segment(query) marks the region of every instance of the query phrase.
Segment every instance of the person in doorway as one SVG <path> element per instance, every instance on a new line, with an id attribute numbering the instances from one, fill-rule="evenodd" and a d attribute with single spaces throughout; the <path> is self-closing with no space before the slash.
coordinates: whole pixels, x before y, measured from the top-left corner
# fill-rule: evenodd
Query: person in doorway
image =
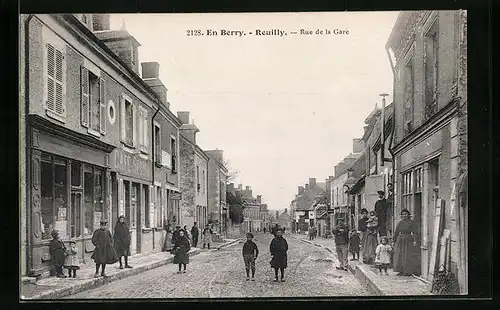
<path id="1" fill-rule="evenodd" d="M 338 270 L 342 270 L 347 271 L 348 263 L 348 251 L 349 233 L 349 229 L 342 218 L 338 218 L 337 221 L 337 225 L 333 231 L 336 249 L 337 254 L 340 265 L 335 268 Z"/>
<path id="2" fill-rule="evenodd" d="M 387 269 L 391 261 L 392 248 L 388 243 L 388 239 L 386 236 L 382 236 L 384 237 L 381 237 L 381 244 L 378 245 L 376 249 L 376 255 L 375 262 L 379 270 L 380 274 L 382 274 L 382 270 L 384 270 L 385 274 L 388 275 L 388 273 Z"/>
<path id="3" fill-rule="evenodd" d="M 387 201 L 385 198 L 385 192 L 383 191 L 377 191 L 378 197 L 379 195 L 379 200 L 375 203 L 375 207 L 374 207 L 376 215 L 378 219 L 378 228 L 379 236 L 387 236 L 387 229 L 386 225 L 387 219 Z"/>
<path id="4" fill-rule="evenodd" d="M 259 252 L 258 248 L 255 242 L 252 241 L 253 237 L 254 237 L 252 233 L 248 233 L 246 234 L 247 240 L 243 246 L 242 253 L 245 265 L 246 275 L 246 280 L 249 281 L 250 279 L 250 270 L 252 277 L 252 281 L 254 281 L 255 273 L 255 260 L 257 259 Z"/>
<path id="5" fill-rule="evenodd" d="M 96 265 L 95 278 L 99 277 L 99 269 L 101 266 L 101 272 L 100 276 L 107 277 L 105 272 L 105 268 L 107 264 L 113 264 L 117 262 L 118 258 L 114 249 L 113 244 L 112 237 L 110 232 L 107 227 L 108 222 L 105 220 L 100 220 L 100 228 L 94 231 L 92 238 L 92 242 L 95 247 L 94 251 L 91 257 L 94 261 Z"/>
<path id="6" fill-rule="evenodd" d="M 178 273 L 186 273 L 186 267 L 189 262 L 189 258 L 190 244 L 188 239 L 183 228 L 179 232 L 179 236 L 176 240 L 173 251 L 174 251 L 174 258 L 173 263 L 178 265 Z"/>
<path id="7" fill-rule="evenodd" d="M 263 232 L 265 235 L 266 231 L 266 227 L 263 228 Z"/>
<path id="8" fill-rule="evenodd" d="M 394 236 L 395 236 L 394 253 L 393 267 L 394 271 L 398 272 L 398 275 L 402 275 L 409 276 L 413 274 L 419 275 L 421 270 L 418 270 L 418 262 L 416 258 L 419 249 L 417 249 L 418 232 L 418 228 L 414 221 L 410 217 L 410 213 L 407 209 L 401 210 L 401 221 L 397 224 Z"/>
<path id="9" fill-rule="evenodd" d="M 171 241 L 173 245 L 174 245 L 176 241 L 179 237 L 180 234 L 179 233 L 181 229 L 180 225 L 176 225 L 175 229 L 172 235 L 172 241 Z"/>
<path id="10" fill-rule="evenodd" d="M 287 268 L 287 257 L 288 245 L 286 239 L 282 236 L 283 232 L 282 228 L 277 228 L 276 235 L 271 242 L 270 247 L 270 251 L 272 258 L 270 263 L 272 268 L 274 268 L 275 274 L 275 278 L 274 282 L 278 282 L 278 269 L 281 274 L 281 282 L 285 282 L 284 277 L 284 269 Z"/>
<path id="11" fill-rule="evenodd" d="M 378 220 L 376 216 L 374 211 L 370 211 L 370 214 L 368 218 L 367 223 L 366 237 L 364 246 L 363 251 L 363 262 L 366 264 L 373 264 L 375 257 L 375 252 L 378 245 Z"/>
<path id="12" fill-rule="evenodd" d="M 197 248 L 199 234 L 199 230 L 197 226 L 197 222 L 195 222 L 194 221 L 193 226 L 191 229 L 192 243 L 193 247 Z"/>
<path id="13" fill-rule="evenodd" d="M 360 248 L 360 237 L 358 231 L 354 230 L 352 230 L 350 234 L 349 241 L 349 251 L 352 255 L 352 259 L 350 260 L 359 260 Z"/>
<path id="14" fill-rule="evenodd" d="M 125 264 L 125 268 L 134 268 L 128 264 L 128 258 L 130 255 L 130 249 L 131 239 L 129 230 L 129 226 L 127 224 L 123 215 L 120 215 L 114 229 L 114 237 L 113 235 L 114 243 L 114 248 L 119 259 L 119 268 L 122 269 L 124 268 L 122 262 L 122 257 L 124 257 Z"/>
<path id="15" fill-rule="evenodd" d="M 70 242 L 69 240 L 69 246 L 66 250 L 65 267 L 68 271 L 69 277 L 71 277 L 76 278 L 77 270 L 81 269 L 80 268 L 79 265 L 78 250 L 77 250 L 75 241 L 71 240 Z"/>
<path id="16" fill-rule="evenodd" d="M 66 251 L 66 247 L 63 242 L 60 238 L 59 231 L 57 230 L 52 230 L 51 235 L 53 239 L 50 241 L 49 248 L 49 252 L 51 257 L 51 261 L 53 266 L 55 270 L 56 276 L 60 278 L 67 278 L 63 271 L 63 267 L 65 263 Z"/>
<path id="17" fill-rule="evenodd" d="M 212 242 L 212 230 L 208 224 L 207 224 L 203 231 L 203 250 L 208 244 L 208 249 L 210 249 L 210 245 Z"/>

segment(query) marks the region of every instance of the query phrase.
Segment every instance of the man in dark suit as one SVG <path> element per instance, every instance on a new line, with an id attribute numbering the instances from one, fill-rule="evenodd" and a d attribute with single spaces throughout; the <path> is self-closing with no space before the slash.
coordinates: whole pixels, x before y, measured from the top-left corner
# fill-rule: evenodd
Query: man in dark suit
<path id="1" fill-rule="evenodd" d="M 385 198 L 385 192 L 383 191 L 377 191 L 377 192 L 379 196 L 379 200 L 375 203 L 375 207 L 374 207 L 376 215 L 378 219 L 378 227 L 379 235 L 380 237 L 385 236 L 387 236 L 387 229 L 386 225 L 387 219 L 387 202 Z"/>

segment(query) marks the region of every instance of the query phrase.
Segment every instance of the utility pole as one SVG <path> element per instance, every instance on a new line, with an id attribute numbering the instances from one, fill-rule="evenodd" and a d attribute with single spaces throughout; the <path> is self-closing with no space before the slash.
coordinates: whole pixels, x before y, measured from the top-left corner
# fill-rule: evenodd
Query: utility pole
<path id="1" fill-rule="evenodd" d="M 383 166 L 384 166 L 385 156 L 385 138 L 384 133 L 385 119 L 385 115 L 386 97 L 389 95 L 385 93 L 380 94 L 380 95 L 382 98 L 382 102 L 381 121 L 381 161 L 380 165 Z"/>

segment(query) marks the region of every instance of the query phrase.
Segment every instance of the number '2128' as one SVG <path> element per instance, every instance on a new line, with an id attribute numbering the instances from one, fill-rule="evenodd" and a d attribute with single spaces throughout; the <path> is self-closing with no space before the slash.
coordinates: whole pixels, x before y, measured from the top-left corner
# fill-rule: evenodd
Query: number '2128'
<path id="1" fill-rule="evenodd" d="M 199 36 L 203 35 L 201 31 L 202 30 L 197 29 L 199 30 L 187 30 L 187 36 Z"/>

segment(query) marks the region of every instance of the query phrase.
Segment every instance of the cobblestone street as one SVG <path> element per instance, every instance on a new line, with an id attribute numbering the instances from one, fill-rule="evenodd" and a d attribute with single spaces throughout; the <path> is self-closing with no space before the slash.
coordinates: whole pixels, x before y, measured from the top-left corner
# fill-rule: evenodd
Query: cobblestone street
<path id="1" fill-rule="evenodd" d="M 191 258 L 185 274 L 177 274 L 177 265 L 170 264 L 110 283 L 95 289 L 86 291 L 67 297 L 69 299 L 80 299 L 95 298 L 99 299 L 114 298 L 222 298 L 254 297 L 297 297 L 320 296 L 355 296 L 370 295 L 369 291 L 349 272 L 336 270 L 335 266 L 337 262 L 331 253 L 318 247 L 297 240 L 288 235 L 284 235 L 289 244 L 288 259 L 288 267 L 285 271 L 285 283 L 273 283 L 274 273 L 269 264 L 271 258 L 269 252 L 269 245 L 272 238 L 271 234 L 256 234 L 254 241 L 258 244 L 260 253 L 256 263 L 256 282 L 246 281 L 244 266 L 241 251 L 243 242 L 220 250 L 205 251 Z"/>

